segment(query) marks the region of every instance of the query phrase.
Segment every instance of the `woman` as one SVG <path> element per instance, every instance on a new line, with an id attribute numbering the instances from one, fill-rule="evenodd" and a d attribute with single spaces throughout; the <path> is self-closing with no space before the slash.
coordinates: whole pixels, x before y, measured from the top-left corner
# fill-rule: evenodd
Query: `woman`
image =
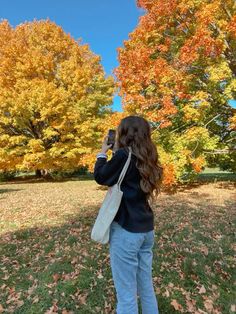
<path id="1" fill-rule="evenodd" d="M 107 144 L 107 137 L 103 143 L 101 152 L 97 154 L 97 160 L 94 169 L 94 177 L 96 182 L 102 185 L 111 186 L 117 183 L 120 174 L 128 157 L 128 145 L 132 150 L 132 154 L 131 161 L 121 185 L 123 196 L 119 209 L 111 225 L 109 242 L 111 269 L 117 297 L 117 314 L 138 314 L 138 308 L 137 295 L 141 296 L 142 314 L 158 314 L 158 305 L 153 286 L 152 275 L 152 262 L 153 254 L 152 250 L 154 243 L 154 215 L 148 201 L 153 201 L 160 191 L 163 174 L 163 169 L 160 164 L 158 154 L 155 146 L 151 139 L 151 130 L 149 124 L 144 118 L 137 116 L 129 116 L 122 119 L 117 129 L 115 146 L 116 150 L 111 159 L 108 162 L 106 153 L 111 146 Z"/>

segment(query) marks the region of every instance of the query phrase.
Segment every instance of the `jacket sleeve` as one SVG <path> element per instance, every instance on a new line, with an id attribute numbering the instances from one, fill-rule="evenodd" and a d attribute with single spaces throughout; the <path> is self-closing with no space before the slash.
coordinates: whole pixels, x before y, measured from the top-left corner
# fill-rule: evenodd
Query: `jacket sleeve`
<path id="1" fill-rule="evenodd" d="M 112 186 L 117 183 L 120 174 L 123 168 L 128 157 L 127 156 L 121 149 L 117 150 L 109 161 L 106 160 L 106 158 L 98 157 L 94 167 L 94 178 L 97 183 L 101 185 Z"/>

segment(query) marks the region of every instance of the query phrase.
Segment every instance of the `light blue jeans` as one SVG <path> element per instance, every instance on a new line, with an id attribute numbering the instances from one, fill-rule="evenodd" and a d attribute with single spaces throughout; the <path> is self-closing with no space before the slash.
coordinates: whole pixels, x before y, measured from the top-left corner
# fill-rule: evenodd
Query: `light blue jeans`
<path id="1" fill-rule="evenodd" d="M 116 314 L 138 314 L 138 303 L 137 294 L 140 297 L 142 309 L 142 314 L 158 314 L 158 305 L 153 285 L 152 276 L 152 264 L 153 254 L 152 250 L 154 243 L 154 230 L 144 233 L 135 233 L 127 231 L 114 221 L 111 223 L 109 245 L 112 275 L 116 291 L 117 303 Z"/>

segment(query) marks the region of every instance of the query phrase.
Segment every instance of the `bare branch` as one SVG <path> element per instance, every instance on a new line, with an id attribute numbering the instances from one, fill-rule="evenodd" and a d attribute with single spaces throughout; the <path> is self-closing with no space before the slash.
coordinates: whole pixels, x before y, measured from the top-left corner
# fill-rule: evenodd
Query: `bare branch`
<path id="1" fill-rule="evenodd" d="M 191 153 L 191 156 L 194 157 L 193 154 L 197 148 L 199 144 L 199 140 L 198 139 L 195 147 Z"/>
<path id="2" fill-rule="evenodd" d="M 223 8 L 225 12 L 231 21 L 232 17 L 232 16 L 228 9 L 227 10 L 226 6 L 223 5 Z"/>
<path id="3" fill-rule="evenodd" d="M 227 149 L 219 150 L 209 151 L 203 150 L 204 153 L 209 154 L 227 154 L 231 152 L 236 152 L 236 148 L 231 148 L 233 149 Z"/>
<path id="4" fill-rule="evenodd" d="M 205 127 L 219 116 L 222 114 L 217 114 L 217 115 L 213 117 L 210 121 L 209 121 L 203 126 Z"/>

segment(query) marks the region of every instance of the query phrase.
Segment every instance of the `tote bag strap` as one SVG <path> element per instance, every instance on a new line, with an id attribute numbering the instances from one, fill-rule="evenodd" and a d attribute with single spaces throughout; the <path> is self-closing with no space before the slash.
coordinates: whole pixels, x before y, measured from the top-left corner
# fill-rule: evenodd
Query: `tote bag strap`
<path id="1" fill-rule="evenodd" d="M 128 149 L 129 147 L 129 155 L 127 160 L 123 168 L 118 180 L 117 184 L 120 186 L 125 175 L 127 170 L 130 163 L 131 157 L 131 148 L 129 145 Z"/>

